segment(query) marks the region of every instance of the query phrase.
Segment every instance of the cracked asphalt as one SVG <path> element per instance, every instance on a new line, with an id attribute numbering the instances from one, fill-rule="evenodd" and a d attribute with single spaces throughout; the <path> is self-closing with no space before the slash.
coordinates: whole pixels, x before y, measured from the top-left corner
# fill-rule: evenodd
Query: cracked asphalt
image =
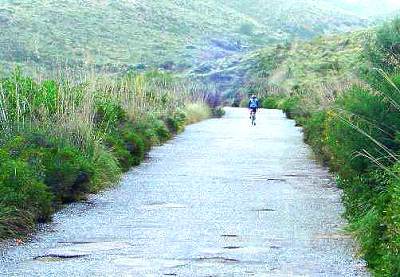
<path id="1" fill-rule="evenodd" d="M 354 240 L 343 232 L 345 222 L 341 217 L 343 209 L 340 199 L 340 193 L 327 170 L 313 160 L 311 150 L 302 141 L 301 129 L 277 110 L 262 110 L 258 115 L 256 127 L 251 127 L 246 109 L 228 108 L 225 118 L 208 120 L 188 127 L 185 132 L 163 146 L 154 148 L 146 161 L 126 174 L 120 184 L 100 194 L 91 196 L 87 202 L 73 204 L 57 213 L 52 223 L 42 225 L 29 241 L 17 247 L 11 243 L 0 248 L 0 275 L 5 276 L 368 276 L 364 262 L 357 257 Z"/>

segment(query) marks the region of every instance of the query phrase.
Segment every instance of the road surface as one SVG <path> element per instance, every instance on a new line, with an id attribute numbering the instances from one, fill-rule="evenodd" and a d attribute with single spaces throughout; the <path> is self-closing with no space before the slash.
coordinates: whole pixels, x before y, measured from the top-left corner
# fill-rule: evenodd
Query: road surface
<path id="1" fill-rule="evenodd" d="M 362 261 L 356 258 L 353 240 L 341 232 L 345 222 L 340 216 L 343 211 L 339 192 L 327 171 L 313 160 L 309 147 L 303 143 L 301 131 L 278 110 L 264 110 L 259 113 L 256 127 L 251 127 L 246 109 L 228 109 L 224 119 L 213 119 L 189 126 L 185 132 L 163 146 L 154 148 L 146 162 L 130 171 L 116 187 L 90 198 L 88 202 L 72 204 L 55 215 L 53 222 L 42 226 L 29 242 L 21 246 L 3 246 L 1 251 L 0 274 L 7 276 L 369 276 Z"/>

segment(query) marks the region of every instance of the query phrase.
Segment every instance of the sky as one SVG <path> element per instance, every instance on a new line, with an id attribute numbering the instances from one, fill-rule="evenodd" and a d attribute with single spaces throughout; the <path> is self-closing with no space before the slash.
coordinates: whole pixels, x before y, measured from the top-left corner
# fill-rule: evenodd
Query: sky
<path id="1" fill-rule="evenodd" d="M 323 0 L 332 3 L 347 10 L 349 10 L 357 14 L 370 15 L 382 15 L 394 12 L 400 9 L 400 0 Z"/>
<path id="2" fill-rule="evenodd" d="M 382 4 L 386 6 L 386 8 L 392 7 L 395 8 L 400 8 L 400 0 L 368 0 L 370 1 L 362 0 L 345 0 L 343 1 L 352 4 L 361 4 L 361 5 L 367 2 L 371 4 L 375 4 L 378 5 Z"/>
<path id="3" fill-rule="evenodd" d="M 382 2 L 387 4 L 396 6 L 400 7 L 400 1 L 398 0 L 375 0 L 377 1 L 373 1 L 377 3 L 382 3 Z M 345 2 L 352 3 L 357 3 L 357 4 L 365 2 L 365 0 L 345 0 Z M 372 2 L 371 0 L 370 2 Z"/>

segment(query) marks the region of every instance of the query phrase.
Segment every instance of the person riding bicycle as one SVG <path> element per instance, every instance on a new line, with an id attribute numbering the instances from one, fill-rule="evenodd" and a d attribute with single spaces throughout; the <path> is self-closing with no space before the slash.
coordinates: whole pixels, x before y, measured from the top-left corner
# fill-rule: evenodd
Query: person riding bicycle
<path id="1" fill-rule="evenodd" d="M 251 116 L 254 112 L 254 116 L 255 115 L 260 106 L 259 103 L 259 101 L 256 95 L 253 94 L 250 99 L 248 105 L 248 107 L 250 111 L 250 119 L 251 117 Z"/>

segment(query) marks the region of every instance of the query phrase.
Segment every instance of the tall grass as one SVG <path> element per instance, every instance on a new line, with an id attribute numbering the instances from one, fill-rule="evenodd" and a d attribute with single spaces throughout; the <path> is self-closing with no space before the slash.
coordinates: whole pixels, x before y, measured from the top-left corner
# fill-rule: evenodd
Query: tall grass
<path id="1" fill-rule="evenodd" d="M 149 148 L 168 139 L 175 133 L 182 131 L 185 125 L 209 117 L 211 108 L 207 104 L 210 94 L 207 88 L 158 71 L 127 75 L 117 78 L 95 75 L 82 75 L 79 79 L 63 77 L 58 79 L 37 81 L 24 75 L 17 69 L 13 74 L 0 80 L 0 239 L 6 237 L 25 233 L 32 229 L 36 221 L 48 220 L 53 212 L 59 205 L 84 198 L 87 192 L 95 192 L 116 182 L 122 171 L 140 163 Z"/>
<path id="2" fill-rule="evenodd" d="M 351 224 L 348 230 L 352 231 L 362 246 L 362 253 L 369 266 L 376 276 L 398 276 L 400 272 L 400 193 L 400 155 L 400 112 L 399 108 L 400 100 L 400 74 L 382 77 L 369 86 L 363 83 L 357 84 L 345 85 L 333 98 L 329 93 L 323 103 L 315 100 L 324 95 L 324 91 L 319 95 L 304 93 L 271 97 L 266 104 L 285 110 L 288 116 L 293 118 L 304 127 L 305 140 L 312 146 L 318 157 L 328 165 L 338 176 L 338 185 L 344 190 L 343 199 L 346 209 L 345 215 Z"/>
<path id="3" fill-rule="evenodd" d="M 338 184 L 343 190 L 343 202 L 346 208 L 345 215 L 350 224 L 349 229 L 361 244 L 361 252 L 375 276 L 400 276 L 400 135 L 400 77 L 398 65 L 400 54 L 398 47 L 399 29 L 399 19 L 378 29 L 370 38 L 363 54 L 368 61 L 362 69 L 360 77 L 344 82 L 325 85 L 323 81 L 320 86 L 308 86 L 296 87 L 289 93 L 270 96 L 262 103 L 267 107 L 280 108 L 304 127 L 305 140 L 313 147 L 318 157 L 328 165 L 338 176 Z"/>

